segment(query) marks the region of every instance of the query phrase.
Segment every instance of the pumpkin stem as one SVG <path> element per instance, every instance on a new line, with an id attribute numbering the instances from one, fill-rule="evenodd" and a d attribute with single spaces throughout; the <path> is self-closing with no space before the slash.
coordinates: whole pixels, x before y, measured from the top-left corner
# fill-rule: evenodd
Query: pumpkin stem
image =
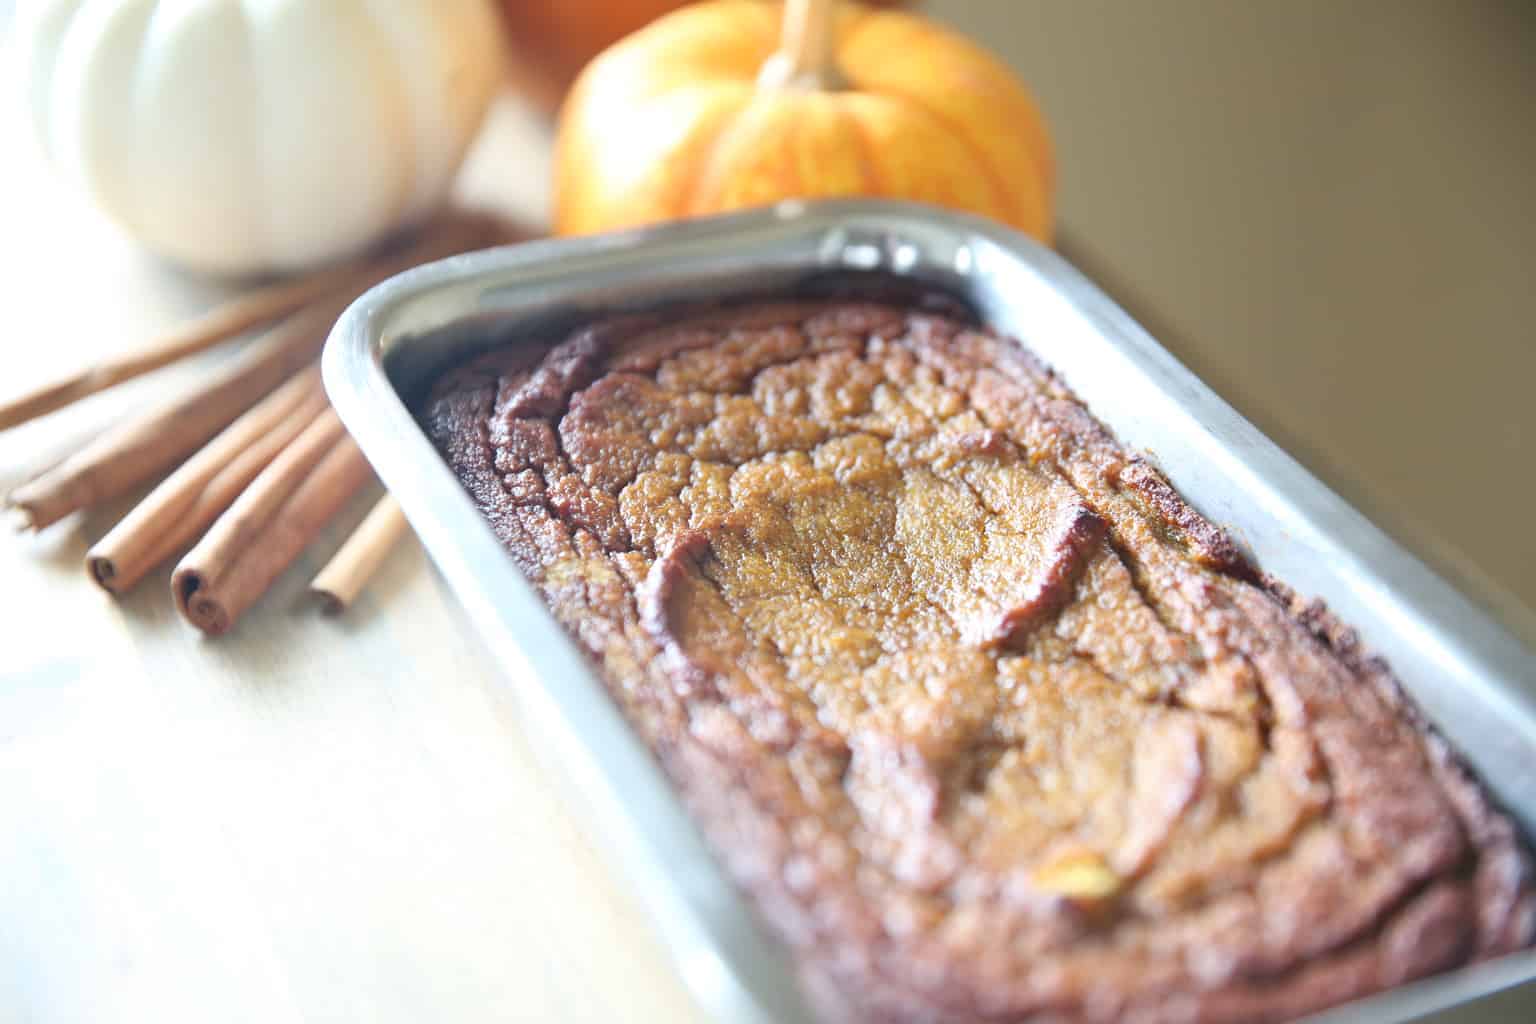
<path id="1" fill-rule="evenodd" d="M 780 48 L 764 65 L 758 79 L 760 86 L 808 91 L 833 90 L 846 85 L 836 65 L 836 0 L 785 0 Z"/>

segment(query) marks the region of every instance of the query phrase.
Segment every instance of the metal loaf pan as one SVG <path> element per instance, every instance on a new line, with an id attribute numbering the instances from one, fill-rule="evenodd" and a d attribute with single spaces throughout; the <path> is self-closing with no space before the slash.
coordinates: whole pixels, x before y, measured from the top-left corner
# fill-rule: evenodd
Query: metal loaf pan
<path id="1" fill-rule="evenodd" d="M 439 369 L 489 345 L 542 336 L 587 318 L 688 300 L 716 300 L 795 291 L 829 276 L 894 275 L 946 291 L 1053 366 L 1099 418 L 1129 445 L 1147 451 L 1194 507 L 1230 531 L 1261 566 L 1304 594 L 1319 596 L 1391 663 L 1406 688 L 1530 834 L 1536 834 L 1536 660 L 1520 643 L 1325 487 L 1207 388 L 1099 290 L 1053 252 L 990 222 L 912 204 L 836 200 L 776 208 L 600 237 L 545 241 L 456 257 L 399 275 L 359 298 L 335 327 L 324 356 L 324 379 L 335 406 L 407 516 L 521 699 L 532 730 L 544 735 L 630 881 L 644 898 L 687 984 L 703 1007 L 722 1021 L 809 1021 L 789 964 L 713 860 L 668 782 L 589 667 L 508 557 L 408 411 L 407 403 Z M 1364 1000 L 1342 1011 L 1350 1021 L 1491 1020 L 1517 1004 L 1536 1020 L 1536 954 L 1529 951 Z"/>

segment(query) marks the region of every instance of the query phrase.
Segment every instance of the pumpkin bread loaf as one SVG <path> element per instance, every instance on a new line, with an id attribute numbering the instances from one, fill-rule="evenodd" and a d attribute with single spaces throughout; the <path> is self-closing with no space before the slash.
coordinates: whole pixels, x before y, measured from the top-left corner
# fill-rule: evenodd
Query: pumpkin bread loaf
<path id="1" fill-rule="evenodd" d="M 1349 629 L 1257 572 L 1144 461 L 1121 447 L 1052 374 L 1015 344 L 955 319 L 898 306 L 827 301 L 766 304 L 597 323 L 552 346 L 508 345 L 446 375 L 423 407 L 426 427 L 515 560 L 582 648 L 671 776 L 730 872 L 796 957 L 809 988 L 830 1019 L 954 1021 L 1039 1019 L 1242 1022 L 1288 1018 L 1531 943 L 1536 921 L 1530 864 L 1513 827 L 1412 709 L 1383 663 L 1363 654 Z"/>

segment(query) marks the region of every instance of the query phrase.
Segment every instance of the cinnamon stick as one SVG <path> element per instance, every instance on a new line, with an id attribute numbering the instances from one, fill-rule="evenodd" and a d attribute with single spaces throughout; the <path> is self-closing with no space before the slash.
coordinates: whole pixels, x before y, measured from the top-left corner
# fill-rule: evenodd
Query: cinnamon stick
<path id="1" fill-rule="evenodd" d="M 264 469 L 176 568 L 172 578 L 172 592 L 182 617 L 206 634 L 224 634 L 319 533 L 326 523 L 372 475 L 370 467 L 332 410 L 322 413 Z"/>
<path id="2" fill-rule="evenodd" d="M 337 614 L 349 607 L 409 528 L 399 504 L 387 493 L 374 506 L 363 521 L 311 583 L 309 592 L 321 600 L 326 611 L 331 614 Z"/>
<path id="3" fill-rule="evenodd" d="M 315 301 L 334 295 L 356 296 L 379 281 L 428 259 L 473 247 L 477 240 L 490 241 L 487 221 L 470 215 L 455 215 L 412 242 L 291 280 L 273 284 L 247 293 L 157 337 L 138 348 L 73 373 L 0 404 L 0 430 L 7 429 L 211 347 L 254 328 L 269 324 Z"/>
<path id="4" fill-rule="evenodd" d="M 143 414 L 103 434 L 53 468 L 13 490 L 5 503 L 21 512 L 23 528 L 42 529 L 74 511 L 120 495 L 196 450 L 257 400 L 316 356 L 334 322 L 363 286 L 332 293 L 291 316 L 217 372 L 210 381 L 164 409 Z M 376 267 L 376 275 L 386 275 L 493 241 L 499 229 L 492 220 L 471 215 L 457 215 L 441 223 Z"/>
<path id="5" fill-rule="evenodd" d="M 327 407 L 317 368 L 312 365 L 286 382 L 228 427 L 159 485 L 87 553 L 86 564 L 91 578 L 110 593 L 123 594 L 139 582 L 143 576 L 191 541 L 223 512 L 270 462 Z"/>
<path id="6" fill-rule="evenodd" d="M 165 407 L 143 414 L 95 438 L 58 465 L 12 491 L 6 503 L 20 511 L 30 529 L 41 529 L 77 510 L 124 493 L 192 453 L 283 380 L 315 359 L 330 329 L 350 298 L 331 298 L 297 314 L 245 350 L 205 384 Z"/>

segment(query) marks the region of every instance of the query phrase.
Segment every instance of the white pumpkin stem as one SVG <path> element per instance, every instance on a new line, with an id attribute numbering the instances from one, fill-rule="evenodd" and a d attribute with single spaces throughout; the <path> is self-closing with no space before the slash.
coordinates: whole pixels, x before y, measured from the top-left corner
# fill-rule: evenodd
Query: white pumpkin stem
<path id="1" fill-rule="evenodd" d="M 766 87 L 811 91 L 839 89 L 845 85 L 836 63 L 837 0 L 785 0 L 780 48 L 764 65 L 759 76 L 759 84 Z"/>

